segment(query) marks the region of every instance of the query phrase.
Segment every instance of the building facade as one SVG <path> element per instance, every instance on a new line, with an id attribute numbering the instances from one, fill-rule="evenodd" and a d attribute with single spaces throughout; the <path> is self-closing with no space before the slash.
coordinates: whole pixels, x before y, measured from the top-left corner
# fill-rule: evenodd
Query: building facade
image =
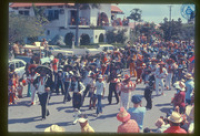
<path id="1" fill-rule="evenodd" d="M 122 14 L 123 12 L 116 6 L 109 4 L 100 4 L 99 8 L 94 8 L 89 4 L 87 4 L 88 8 L 80 8 L 79 17 L 79 30 L 78 34 L 79 40 L 79 44 L 88 44 L 93 43 L 106 42 L 106 37 L 105 35 L 107 30 L 114 26 L 112 26 L 113 17 L 114 18 L 116 18 L 117 14 Z M 56 35 L 60 35 L 64 37 L 65 41 L 74 41 L 74 39 L 76 31 L 76 22 L 77 10 L 75 4 L 76 3 L 35 3 L 34 5 L 39 8 L 43 7 L 45 8 L 44 15 L 49 21 L 49 23 L 48 23 L 43 26 L 45 31 L 45 36 L 41 37 L 39 37 L 39 41 L 40 40 L 44 38 L 49 41 L 55 37 Z M 33 4 L 31 3 L 11 3 L 9 6 L 9 12 L 13 12 L 17 14 L 20 14 L 30 16 L 36 16 L 34 15 Z"/>

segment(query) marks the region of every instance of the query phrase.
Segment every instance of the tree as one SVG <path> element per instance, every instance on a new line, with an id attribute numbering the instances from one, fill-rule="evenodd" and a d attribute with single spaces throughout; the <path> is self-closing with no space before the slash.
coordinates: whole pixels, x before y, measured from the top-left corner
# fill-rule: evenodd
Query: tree
<path id="1" fill-rule="evenodd" d="M 174 40 L 178 40 L 180 39 L 180 35 L 182 27 L 182 22 L 180 18 L 179 17 L 178 21 L 176 21 L 172 19 L 171 23 L 171 27 L 170 24 L 170 23 L 167 18 L 164 18 L 164 23 L 160 23 L 160 29 L 163 30 L 164 35 L 164 39 L 167 41 L 171 39 Z M 170 33 L 170 26 L 171 28 L 171 36 Z"/>
<path id="2" fill-rule="evenodd" d="M 77 12 L 76 17 L 76 28 L 75 41 L 75 45 L 78 46 L 78 42 L 79 36 L 78 38 L 79 28 L 79 13 L 81 9 L 87 9 L 96 8 L 100 8 L 100 4 L 95 3 L 91 4 L 84 4 L 76 3 L 75 6 Z"/>
<path id="3" fill-rule="evenodd" d="M 43 27 L 37 23 L 37 19 L 33 17 L 22 15 L 17 15 L 13 13 L 10 13 L 9 16 L 9 42 L 13 43 L 14 42 L 18 41 L 23 42 L 24 39 L 28 37 L 33 37 L 42 36 L 43 32 Z"/>
<path id="4" fill-rule="evenodd" d="M 127 31 L 127 29 L 118 30 L 116 29 L 112 29 L 114 30 L 107 31 L 106 35 L 107 39 L 107 42 L 110 43 L 122 43 L 122 44 L 126 41 L 127 37 L 126 38 L 125 34 Z"/>

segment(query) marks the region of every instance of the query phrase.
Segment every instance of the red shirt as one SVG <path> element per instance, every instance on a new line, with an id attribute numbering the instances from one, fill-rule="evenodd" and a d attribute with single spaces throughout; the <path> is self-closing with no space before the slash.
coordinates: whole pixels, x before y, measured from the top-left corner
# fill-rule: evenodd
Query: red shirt
<path id="1" fill-rule="evenodd" d="M 177 94 L 175 94 L 174 101 L 174 106 L 185 107 L 185 92 L 182 91 Z"/>
<path id="2" fill-rule="evenodd" d="M 181 126 L 172 126 L 170 127 L 162 133 L 178 133 L 187 134 L 187 132 L 183 129 L 179 127 Z"/>
<path id="3" fill-rule="evenodd" d="M 136 121 L 131 119 L 129 120 L 126 122 L 125 122 L 118 127 L 118 133 L 139 133 L 140 130 L 138 125 Z"/>

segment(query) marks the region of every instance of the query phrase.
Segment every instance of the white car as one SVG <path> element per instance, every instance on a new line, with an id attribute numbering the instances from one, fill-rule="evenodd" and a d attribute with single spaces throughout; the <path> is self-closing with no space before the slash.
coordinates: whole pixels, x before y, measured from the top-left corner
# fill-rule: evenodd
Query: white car
<path id="1" fill-rule="evenodd" d="M 74 55 L 74 52 L 73 51 L 69 51 L 63 50 L 58 47 L 49 46 L 49 51 L 53 54 L 51 55 L 57 56 L 61 55 L 62 56 L 70 56 Z"/>
<path id="2" fill-rule="evenodd" d="M 9 62 L 9 68 L 12 63 L 14 66 L 15 71 L 18 75 L 20 79 L 25 72 L 25 70 L 26 62 L 20 59 L 14 59 L 10 61 Z"/>
<path id="3" fill-rule="evenodd" d="M 105 50 L 109 51 L 113 51 L 114 47 L 113 45 L 109 44 L 101 44 L 97 47 L 99 48 L 93 49 L 87 49 L 86 52 L 87 52 L 92 55 L 93 55 L 103 52 Z"/>

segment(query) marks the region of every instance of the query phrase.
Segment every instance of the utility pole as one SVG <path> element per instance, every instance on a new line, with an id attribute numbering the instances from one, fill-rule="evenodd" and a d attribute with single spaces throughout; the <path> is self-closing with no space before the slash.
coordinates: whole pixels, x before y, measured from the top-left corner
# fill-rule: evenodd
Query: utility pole
<path id="1" fill-rule="evenodd" d="M 172 5 L 170 5 L 169 8 L 170 8 L 169 21 L 169 42 L 171 39 L 171 15 Z"/>

